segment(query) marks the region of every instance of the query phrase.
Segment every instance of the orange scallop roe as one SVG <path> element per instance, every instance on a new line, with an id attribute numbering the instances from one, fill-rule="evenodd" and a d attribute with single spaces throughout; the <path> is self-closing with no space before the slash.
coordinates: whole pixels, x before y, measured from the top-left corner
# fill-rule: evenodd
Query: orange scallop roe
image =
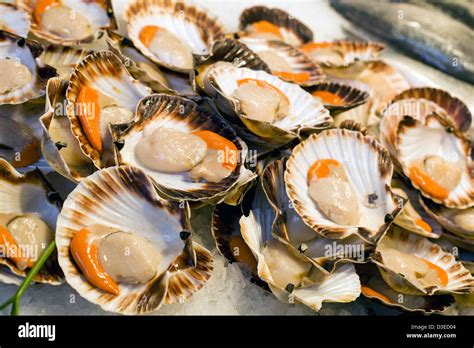
<path id="1" fill-rule="evenodd" d="M 279 37 L 282 37 L 280 30 L 280 28 L 276 25 L 267 21 L 263 20 L 262 20 L 252 24 L 252 26 L 256 32 L 261 33 L 269 33 L 275 35 Z"/>
<path id="2" fill-rule="evenodd" d="M 316 49 L 323 49 L 327 48 L 331 46 L 331 43 L 329 42 L 321 42 L 315 43 L 317 42 L 311 42 L 313 43 L 309 43 L 302 46 L 301 49 L 307 53 L 312 51 Z"/>
<path id="3" fill-rule="evenodd" d="M 256 274 L 257 268 L 257 262 L 252 252 L 241 236 L 231 236 L 230 239 L 229 246 L 233 256 L 237 261 L 246 265 Z"/>
<path id="4" fill-rule="evenodd" d="M 425 220 L 421 219 L 417 219 L 415 222 L 416 225 L 424 230 L 428 232 L 432 232 L 432 228 L 431 227 Z"/>
<path id="5" fill-rule="evenodd" d="M 76 100 L 76 102 L 78 117 L 87 139 L 93 148 L 101 152 L 102 150 L 102 140 L 100 134 L 100 115 L 99 92 L 93 88 L 88 86 L 83 86 Z"/>
<path id="6" fill-rule="evenodd" d="M 312 92 L 312 95 L 319 98 L 323 101 L 323 104 L 327 104 L 339 106 L 344 105 L 344 99 L 339 96 L 336 94 L 330 92 L 324 91 L 316 91 Z"/>
<path id="7" fill-rule="evenodd" d="M 142 28 L 139 34 L 139 40 L 147 47 L 149 47 L 157 31 L 163 29 L 157 26 L 149 25 Z"/>
<path id="8" fill-rule="evenodd" d="M 249 83 L 253 83 L 257 84 L 257 86 L 264 88 L 269 88 L 273 90 L 278 93 L 278 95 L 282 98 L 289 104 L 290 104 L 290 102 L 287 96 L 278 88 L 269 83 L 268 82 L 250 78 L 245 78 L 237 81 L 237 84 L 239 87 L 244 84 Z"/>
<path id="9" fill-rule="evenodd" d="M 315 177 L 319 179 L 328 177 L 330 175 L 331 171 L 330 165 L 338 167 L 340 164 L 337 160 L 331 159 L 321 159 L 313 163 L 313 164 L 308 171 L 307 175 L 308 185 Z"/>
<path id="10" fill-rule="evenodd" d="M 285 72 L 281 71 L 282 72 L 274 72 L 273 74 L 279 77 L 284 80 L 290 81 L 298 83 L 303 83 L 309 80 L 310 78 L 310 74 L 306 72 L 296 73 L 289 72 Z"/>
<path id="11" fill-rule="evenodd" d="M 43 13 L 51 7 L 60 5 L 61 4 L 60 0 L 39 0 L 35 8 L 34 7 L 33 16 L 34 18 L 37 23 L 41 23 L 41 18 Z"/>
<path id="12" fill-rule="evenodd" d="M 238 159 L 238 150 L 235 144 L 227 139 L 214 132 L 206 130 L 197 131 L 192 133 L 198 136 L 205 141 L 208 147 L 213 150 L 222 151 L 224 154 L 224 159 L 223 166 L 229 170 L 234 171 L 237 165 Z"/>
<path id="13" fill-rule="evenodd" d="M 440 267 L 436 265 L 425 259 L 421 259 L 428 265 L 428 267 L 436 271 L 439 279 L 442 286 L 446 286 L 448 283 L 448 276 L 447 272 Z"/>
<path id="14" fill-rule="evenodd" d="M 437 183 L 416 166 L 411 166 L 409 170 L 409 176 L 413 183 L 419 187 L 427 194 L 432 197 L 438 199 L 442 200 L 446 199 L 449 195 L 449 191 Z"/>
<path id="15" fill-rule="evenodd" d="M 361 290 L 362 294 L 368 297 L 374 297 L 386 303 L 394 303 L 389 298 L 377 291 L 370 288 L 366 286 L 362 285 L 361 288 Z"/>

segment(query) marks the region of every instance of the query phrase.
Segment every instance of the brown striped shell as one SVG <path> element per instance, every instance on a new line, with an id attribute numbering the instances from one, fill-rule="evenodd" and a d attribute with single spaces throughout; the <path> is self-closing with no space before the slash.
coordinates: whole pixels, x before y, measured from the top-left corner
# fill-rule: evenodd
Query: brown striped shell
<path id="1" fill-rule="evenodd" d="M 158 310 L 161 305 L 185 300 L 202 287 L 211 275 L 213 267 L 213 258 L 209 251 L 192 241 L 190 237 L 182 241 L 181 231 L 190 231 L 189 218 L 189 208 L 187 204 L 181 205 L 164 200 L 157 195 L 152 183 L 144 173 L 136 168 L 124 166 L 108 168 L 97 172 L 82 181 L 68 197 L 58 220 L 56 239 L 60 264 L 65 274 L 67 282 L 83 297 L 109 311 L 124 314 L 144 314 Z M 137 285 L 119 284 L 120 293 L 116 296 L 106 293 L 89 283 L 79 270 L 70 253 L 70 243 L 75 234 L 83 228 L 95 224 L 115 228 L 123 232 L 135 233 L 147 239 L 164 257 L 156 276 L 147 283 Z"/>

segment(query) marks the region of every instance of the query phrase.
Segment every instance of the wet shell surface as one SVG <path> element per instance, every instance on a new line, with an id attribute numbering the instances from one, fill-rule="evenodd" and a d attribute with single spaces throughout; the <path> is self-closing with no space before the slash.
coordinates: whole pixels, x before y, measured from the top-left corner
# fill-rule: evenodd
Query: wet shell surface
<path id="1" fill-rule="evenodd" d="M 301 86 L 311 86 L 321 82 L 326 78 L 321 67 L 312 60 L 302 51 L 297 48 L 285 43 L 281 41 L 260 39 L 244 36 L 238 39 L 257 54 L 270 68 L 273 74 L 288 82 L 295 83 Z"/>
<path id="2" fill-rule="evenodd" d="M 2 65 L 2 71 L 0 75 L 0 105 L 5 104 L 21 104 L 31 99 L 40 97 L 44 95 L 46 84 L 48 79 L 56 75 L 55 69 L 42 63 L 38 58 L 41 54 L 43 50 L 40 44 L 35 41 L 27 40 L 17 35 L 0 30 L 0 61 L 7 65 Z M 15 78 L 11 75 L 14 74 Z"/>
<path id="3" fill-rule="evenodd" d="M 31 32 L 37 37 L 51 43 L 66 46 L 72 46 L 95 41 L 102 33 L 104 29 L 116 29 L 117 27 L 115 19 L 113 15 L 112 5 L 110 0 L 65 0 L 55 1 L 17 0 L 17 6 L 29 14 L 31 22 Z"/>
<path id="4" fill-rule="evenodd" d="M 466 133 L 469 129 L 472 121 L 472 116 L 468 108 L 464 102 L 443 90 L 429 87 L 422 87 L 420 88 L 411 88 L 402 92 L 395 97 L 392 102 L 408 99 L 422 99 L 432 101 L 445 111 L 440 114 L 446 113 L 448 117 L 459 130 Z"/>
<path id="5" fill-rule="evenodd" d="M 307 89 L 307 91 L 322 102 L 325 108 L 329 110 L 332 114 L 346 111 L 366 103 L 369 99 L 370 95 L 369 93 L 358 89 L 349 85 L 346 85 L 333 82 L 323 82 Z"/>
<path id="6" fill-rule="evenodd" d="M 311 58 L 323 66 L 336 68 L 339 67 L 346 67 L 358 61 L 367 62 L 377 60 L 384 49 L 386 45 L 376 42 L 362 42 L 342 40 L 330 42 L 315 42 L 306 44 L 301 47 Z"/>
<path id="7" fill-rule="evenodd" d="M 295 209 L 306 224 L 314 230 L 315 234 L 332 239 L 342 239 L 354 234 L 368 242 L 373 244 L 384 234 L 401 210 L 405 201 L 391 191 L 390 185 L 393 169 L 388 153 L 373 137 L 364 135 L 359 132 L 342 129 L 326 130 L 318 135 L 313 134 L 306 140 L 295 147 L 287 163 L 285 174 L 286 191 Z M 360 212 L 358 223 L 351 225 L 341 225 L 336 223 L 323 212 L 310 195 L 308 183 L 308 173 L 311 167 L 319 160 L 325 160 L 336 161 L 344 166 L 348 180 L 353 187 L 354 201 Z M 356 216 L 349 221 L 358 220 Z"/>
<path id="8" fill-rule="evenodd" d="M 26 38 L 30 29 L 30 20 L 29 16 L 27 12 L 20 9 L 13 4 L 5 3 L 0 3 L 0 30 L 8 31 L 22 37 Z"/>
<path id="9" fill-rule="evenodd" d="M 256 71 L 245 68 L 237 68 L 228 63 L 220 63 L 207 73 L 211 88 L 206 91 L 210 96 L 217 98 L 217 104 L 225 114 L 238 116 L 241 122 L 253 133 L 271 143 L 282 145 L 299 136 L 302 131 L 313 131 L 329 127 L 332 123 L 332 119 L 328 112 L 321 103 L 297 85 L 285 82 L 278 78 L 263 71 Z M 239 88 L 239 81 L 245 81 L 252 80 L 260 81 L 277 89 L 286 96 L 289 105 L 288 114 L 272 123 L 251 119 L 245 114 L 239 101 L 233 94 Z"/>
<path id="10" fill-rule="evenodd" d="M 96 169 L 92 161 L 82 153 L 78 140 L 74 136 L 71 130 L 71 125 L 65 110 L 66 100 L 66 91 L 68 87 L 68 82 L 58 77 L 49 80 L 47 85 L 46 106 L 46 113 L 40 117 L 40 122 L 43 128 L 44 134 L 41 141 L 42 154 L 49 164 L 56 172 L 73 181 L 77 182 L 93 173 Z"/>
<path id="11" fill-rule="evenodd" d="M 410 178 L 413 185 L 420 191 L 422 195 L 429 198 L 437 203 L 453 208 L 463 209 L 474 205 L 474 175 L 471 170 L 472 164 L 470 156 L 471 147 L 470 143 L 464 135 L 452 127 L 450 123 L 436 114 L 431 114 L 422 122 L 407 116 L 398 124 L 396 141 L 397 159 L 401 164 L 405 175 Z M 432 162 L 431 158 L 445 161 L 438 165 L 433 164 L 432 175 L 426 173 L 427 161 Z M 422 161 L 424 167 L 419 169 L 416 161 Z M 438 181 L 431 175 L 442 176 Z M 447 176 L 447 174 L 457 174 L 455 177 Z M 449 173 L 444 168 L 449 168 Z"/>
<path id="12" fill-rule="evenodd" d="M 244 142 L 238 138 L 230 125 L 218 116 L 202 108 L 192 101 L 181 97 L 157 94 L 142 99 L 137 108 L 136 119 L 125 127 L 113 127 L 114 137 L 116 141 L 123 143 L 123 147 L 117 151 L 118 163 L 132 165 L 140 168 L 151 177 L 159 190 L 171 199 L 199 201 L 213 200 L 222 201 L 231 190 L 252 180 L 254 176 L 244 165 L 243 161 L 246 157 L 247 148 Z M 238 154 L 238 160 L 236 168 L 229 175 L 219 182 L 197 181 L 191 179 L 189 172 L 166 173 L 144 167 L 140 162 L 135 151 L 137 144 L 144 138 L 144 132 L 150 133 L 159 128 L 165 128 L 189 133 L 203 130 L 212 131 L 232 142 L 236 147 Z"/>
<path id="13" fill-rule="evenodd" d="M 47 226 L 51 232 L 51 236 L 47 237 L 53 240 L 56 227 L 56 221 L 60 211 L 60 205 L 58 195 L 49 185 L 40 171 L 36 170 L 23 174 L 18 173 L 9 163 L 0 158 L 0 217 L 2 221 L 0 225 L 8 230 L 10 225 L 14 219 L 24 216 L 34 216 L 42 220 Z M 54 254 L 33 279 L 34 282 L 45 283 L 56 285 L 63 283 L 63 276 Z M 0 279 L 8 283 L 12 283 L 16 284 L 29 273 L 29 268 L 21 269 L 11 259 L 0 257 L 0 267 L 8 269 L 1 273 Z M 35 254 L 38 258 L 47 245 L 41 242 L 41 250 L 37 247 L 32 246 L 31 248 L 25 244 L 19 244 L 20 250 L 28 251 Z"/>
<path id="14" fill-rule="evenodd" d="M 180 72 L 188 72 L 192 70 L 193 66 L 192 57 L 186 64 L 176 63 L 176 55 L 173 53 L 168 53 L 163 50 L 160 56 L 150 50 L 150 46 L 145 44 L 140 38 L 144 30 L 153 27 L 159 31 L 164 29 L 175 37 L 175 41 L 180 41 L 186 46 L 188 51 L 193 55 L 199 56 L 208 54 L 212 45 L 215 40 L 224 34 L 224 28 L 217 20 L 206 11 L 197 7 L 192 5 L 188 5 L 181 1 L 167 0 L 135 0 L 129 4 L 124 13 L 124 17 L 127 23 L 127 27 L 128 35 L 138 49 L 147 57 L 156 63 L 167 68 Z"/>
<path id="15" fill-rule="evenodd" d="M 240 24 L 239 28 L 254 36 L 279 40 L 295 46 L 312 41 L 313 37 L 312 31 L 304 24 L 283 10 L 276 8 L 270 8 L 263 6 L 256 6 L 245 9 L 240 16 Z"/>
<path id="16" fill-rule="evenodd" d="M 336 265 L 340 262 L 367 262 L 368 253 L 371 251 L 372 247 L 357 236 L 352 236 L 336 241 L 326 238 L 316 236 L 314 231 L 304 223 L 302 219 L 291 206 L 291 202 L 286 192 L 284 177 L 287 158 L 283 158 L 268 165 L 263 171 L 261 178 L 261 182 L 263 190 L 275 214 L 275 219 L 272 225 L 272 232 L 274 237 L 298 251 L 305 258 L 326 273 L 331 273 L 336 269 Z"/>
<path id="17" fill-rule="evenodd" d="M 361 289 L 362 295 L 370 299 L 378 301 L 387 306 L 403 310 L 409 312 L 434 313 L 442 312 L 454 303 L 454 297 L 450 294 L 431 296 L 421 296 L 401 294 L 390 287 L 383 279 L 373 264 L 357 266 L 357 271 L 361 279 Z"/>
<path id="18" fill-rule="evenodd" d="M 93 51 L 82 48 L 72 47 L 67 47 L 52 45 L 48 45 L 45 49 L 40 58 L 43 63 L 51 66 L 55 68 L 59 77 L 68 80 L 78 64 L 88 55 Z"/>
<path id="19" fill-rule="evenodd" d="M 189 209 L 186 204 L 182 207 L 164 200 L 157 195 L 152 183 L 143 172 L 136 168 L 126 166 L 113 167 L 99 171 L 82 181 L 68 197 L 58 220 L 56 242 L 58 246 L 59 262 L 68 282 L 78 293 L 89 301 L 101 306 L 104 310 L 124 314 L 144 314 L 158 310 L 161 305 L 185 300 L 202 287 L 211 275 L 214 260 L 208 250 L 191 241 L 191 237 L 183 231 L 189 231 Z M 80 230 L 94 225 L 100 225 L 140 237 L 145 238 L 161 256 L 161 261 L 157 267 L 155 276 L 145 283 L 133 284 L 119 283 L 119 295 L 113 295 L 93 286 L 81 273 L 70 252 L 71 241 Z"/>
<path id="20" fill-rule="evenodd" d="M 151 94 L 151 89 L 133 78 L 122 63 L 118 57 L 111 52 L 105 51 L 100 51 L 88 56 L 78 65 L 73 73 L 69 82 L 69 86 L 66 92 L 67 104 L 67 113 L 71 123 L 71 128 L 74 135 L 78 140 L 82 150 L 94 163 L 97 168 L 101 168 L 114 163 L 113 154 L 113 146 L 110 135 L 101 135 L 101 139 L 104 144 L 104 151 L 101 152 L 92 145 L 82 125 L 78 115 L 78 111 L 81 105 L 77 101 L 82 89 L 88 86 L 111 99 L 115 105 L 131 113 L 132 117 L 139 101 L 147 95 Z M 87 108 L 93 107 L 95 104 L 88 105 L 86 104 Z"/>
<path id="21" fill-rule="evenodd" d="M 382 276 L 387 283 L 395 290 L 401 293 L 411 295 L 431 295 L 441 293 L 469 293 L 473 291 L 474 287 L 474 279 L 469 271 L 451 254 L 445 251 L 438 245 L 425 238 L 412 233 L 409 233 L 399 228 L 394 228 L 389 231 L 380 242 L 377 247 L 373 256 L 373 262 L 377 265 Z M 417 279 L 412 278 L 398 270 L 393 269 L 388 262 L 391 249 L 404 254 L 402 255 L 414 256 L 429 262 L 430 268 L 435 269 L 440 280 L 440 284 L 431 284 L 427 281 L 423 283 L 418 279 L 424 279 L 421 274 L 417 275 Z M 396 262 L 403 268 L 404 272 L 410 272 L 410 267 L 414 267 L 409 260 Z M 403 262 L 407 266 L 404 269 Z M 414 270 L 414 275 L 418 271 Z"/>

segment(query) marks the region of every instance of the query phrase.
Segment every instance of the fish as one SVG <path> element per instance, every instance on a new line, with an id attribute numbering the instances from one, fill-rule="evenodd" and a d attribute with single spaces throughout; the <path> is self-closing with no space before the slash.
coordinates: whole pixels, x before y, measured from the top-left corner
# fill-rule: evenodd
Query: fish
<path id="1" fill-rule="evenodd" d="M 468 26 L 474 31 L 474 0 L 426 0 L 429 4 L 434 6 L 440 9 L 448 14 L 452 17 L 464 23 Z"/>
<path id="2" fill-rule="evenodd" d="M 357 27 L 375 35 L 402 50 L 407 54 L 446 73 L 474 85 L 474 44 L 474 32 L 469 27 L 437 9 L 430 7 L 425 7 L 418 4 L 381 1 L 374 1 L 366 2 L 350 0 L 331 0 L 330 5 L 343 16 L 352 22 Z"/>

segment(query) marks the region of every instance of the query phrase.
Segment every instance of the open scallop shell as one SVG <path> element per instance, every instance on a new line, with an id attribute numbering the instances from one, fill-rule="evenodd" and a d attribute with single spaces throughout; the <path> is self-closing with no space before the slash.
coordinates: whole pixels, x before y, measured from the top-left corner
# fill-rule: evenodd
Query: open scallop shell
<path id="1" fill-rule="evenodd" d="M 5 104 L 21 104 L 31 99 L 40 97 L 44 95 L 46 84 L 48 79 L 56 75 L 55 69 L 42 63 L 39 58 L 43 50 L 40 44 L 35 41 L 28 40 L 17 35 L 0 30 L 0 59 L 10 59 L 15 60 L 27 67 L 31 74 L 31 81 L 21 88 L 6 93 L 0 94 L 0 105 Z"/>
<path id="2" fill-rule="evenodd" d="M 118 163 L 132 165 L 143 169 L 145 173 L 151 177 L 160 192 L 173 199 L 179 200 L 206 201 L 223 201 L 231 190 L 248 183 L 256 176 L 244 167 L 244 160 L 247 154 L 247 148 L 244 142 L 238 138 L 231 126 L 218 116 L 205 110 L 192 101 L 181 97 L 162 94 L 155 94 L 141 100 L 137 108 L 136 119 L 126 126 L 112 127 L 115 140 L 123 143 L 123 147 L 117 151 Z M 134 150 L 137 143 L 141 139 L 144 128 L 153 129 L 164 127 L 190 132 L 200 130 L 210 130 L 233 142 L 239 153 L 239 162 L 234 172 L 220 182 L 216 183 L 192 181 L 188 173 L 163 173 L 145 168 L 136 159 Z"/>
<path id="3" fill-rule="evenodd" d="M 271 71 L 275 74 L 287 82 L 295 83 L 302 86 L 311 86 L 321 82 L 326 78 L 320 66 L 308 57 L 304 52 L 297 48 L 281 41 L 261 39 L 243 36 L 239 38 L 239 41 L 243 43 L 258 55 L 259 53 L 266 52 L 272 52 L 284 60 L 292 70 L 286 72 L 296 74 L 305 74 L 308 78 L 303 81 L 285 79 L 284 76 L 279 75 L 280 71 Z"/>
<path id="4" fill-rule="evenodd" d="M 17 6 L 29 14 L 31 21 L 31 32 L 37 37 L 45 40 L 51 43 L 66 46 L 72 46 L 92 42 L 99 38 L 105 29 L 116 29 L 117 27 L 113 12 L 112 5 L 110 0 L 60 0 L 61 5 L 68 7 L 72 10 L 72 14 L 77 13 L 87 18 L 95 30 L 93 34 L 84 38 L 80 39 L 67 38 L 56 33 L 47 30 L 38 23 L 34 17 L 34 11 L 39 1 L 33 0 L 17 0 Z"/>
<path id="5" fill-rule="evenodd" d="M 49 165 L 57 172 L 72 181 L 77 182 L 91 174 L 95 171 L 95 167 L 92 161 L 82 153 L 78 141 L 74 136 L 70 128 L 70 123 L 65 111 L 66 99 L 66 91 L 68 87 L 68 82 L 59 78 L 53 78 L 48 81 L 46 101 L 46 113 L 40 117 L 40 122 L 43 128 L 44 136 L 42 139 L 42 152 Z M 55 142 L 52 138 L 50 132 L 50 128 L 53 121 L 56 127 L 64 128 L 64 132 L 70 133 L 70 143 L 64 143 L 59 140 Z M 81 160 L 81 165 L 76 165 L 75 159 L 70 158 L 73 157 Z"/>
<path id="6" fill-rule="evenodd" d="M 322 100 L 324 107 L 330 111 L 333 116 L 336 113 L 344 112 L 361 105 L 367 102 L 370 96 L 368 92 L 363 91 L 349 85 L 346 85 L 333 82 L 324 82 L 308 88 L 307 87 L 307 91 L 312 94 L 319 91 L 323 91 L 331 93 L 336 95 L 343 99 L 343 103 L 340 105 L 336 105 L 326 102 Z"/>
<path id="7" fill-rule="evenodd" d="M 474 245 L 474 230 L 473 226 L 474 216 L 474 207 L 469 208 L 462 210 L 444 207 L 433 202 L 427 199 L 421 199 L 420 203 L 429 215 L 444 228 L 462 239 L 471 241 Z M 466 216 L 465 215 L 464 221 L 456 221 L 456 217 L 461 214 L 471 214 Z M 469 220 L 472 225 L 469 225 Z M 471 216 L 470 220 L 468 216 Z"/>
<path id="8" fill-rule="evenodd" d="M 99 171 L 82 181 L 68 197 L 58 220 L 56 239 L 59 255 L 59 262 L 65 274 L 67 282 L 83 297 L 109 311 L 125 314 L 142 314 L 156 311 L 163 303 L 173 303 L 187 298 L 202 287 L 209 278 L 213 267 L 213 258 L 209 251 L 188 239 L 182 240 L 179 232 L 189 230 L 189 208 L 187 204 L 183 206 L 163 200 L 157 194 L 152 183 L 143 172 L 136 168 L 125 166 L 123 167 L 113 167 Z M 147 239 L 164 256 L 156 277 L 147 283 L 138 285 L 119 284 L 120 294 L 116 296 L 106 293 L 90 284 L 80 272 L 70 254 L 70 243 L 75 234 L 83 228 L 95 224 L 115 228 L 121 231 L 137 234 Z"/>
<path id="9" fill-rule="evenodd" d="M 333 239 L 342 239 L 354 234 L 368 242 L 373 244 L 384 234 L 401 210 L 405 201 L 391 191 L 390 185 L 393 169 L 392 163 L 386 150 L 372 136 L 365 136 L 361 133 L 344 129 L 325 130 L 318 135 L 313 134 L 307 139 L 295 147 L 287 163 L 285 174 L 286 191 L 296 211 L 307 225 L 313 229 L 320 236 Z M 309 195 L 307 180 L 307 172 L 316 160 L 329 158 L 336 160 L 340 163 L 344 163 L 348 177 L 354 188 L 360 205 L 361 220 L 357 226 L 347 226 L 339 225 L 330 220 L 322 213 Z M 375 202 L 369 203 L 370 197 L 377 197 Z"/>
<path id="10" fill-rule="evenodd" d="M 331 42 L 319 42 L 309 43 L 301 47 L 313 60 L 326 67 L 346 67 L 358 61 L 367 62 L 377 60 L 384 49 L 385 45 L 381 43 L 369 41 L 367 42 L 363 42 L 343 40 L 338 40 Z"/>
<path id="11" fill-rule="evenodd" d="M 393 223 L 411 232 L 430 238 L 438 238 L 441 236 L 442 230 L 441 226 L 427 213 L 420 202 L 420 195 L 416 190 L 407 183 L 402 180 L 393 178 L 391 184 L 393 192 L 407 200 L 406 204 L 400 214 L 395 219 Z"/>
<path id="12" fill-rule="evenodd" d="M 377 247 L 373 256 L 373 262 L 377 265 L 382 276 L 387 283 L 395 290 L 403 294 L 414 295 L 431 295 L 441 293 L 469 293 L 473 291 L 474 287 L 474 279 L 469 271 L 451 254 L 445 251 L 438 245 L 421 236 L 407 232 L 402 229 L 395 227 L 388 232 L 380 242 Z M 446 285 L 442 286 L 435 285 L 424 287 L 419 284 L 412 281 L 402 274 L 394 271 L 385 265 L 384 260 L 384 249 L 395 249 L 404 253 L 416 256 L 428 261 L 437 266 L 446 272 L 448 281 Z"/>
<path id="13" fill-rule="evenodd" d="M 74 135 L 78 140 L 82 150 L 94 163 L 98 169 L 114 163 L 112 157 L 112 149 L 106 149 L 101 153 L 92 147 L 84 132 L 78 117 L 76 114 L 77 108 L 75 104 L 81 90 L 85 86 L 89 86 L 114 99 L 118 105 L 134 112 L 139 101 L 147 95 L 151 94 L 151 89 L 133 78 L 117 56 L 109 51 L 100 51 L 86 57 L 76 68 L 70 79 L 68 88 L 66 92 L 67 104 L 67 113 L 71 123 L 71 128 Z"/>
<path id="14" fill-rule="evenodd" d="M 429 87 L 423 87 L 419 88 L 411 88 L 402 92 L 395 97 L 392 102 L 408 99 L 422 99 L 432 101 L 445 111 L 443 113 L 448 114 L 448 118 L 452 120 L 454 125 L 462 132 L 466 132 L 469 130 L 472 120 L 472 115 L 464 102 L 443 90 Z"/>
<path id="15" fill-rule="evenodd" d="M 240 16 L 240 30 L 248 31 L 250 25 L 251 25 L 257 22 L 264 21 L 268 22 L 278 27 L 279 31 L 280 40 L 289 44 L 296 46 L 306 43 L 313 40 L 313 34 L 310 28 L 283 10 L 276 8 L 270 8 L 263 6 L 255 6 L 245 9 Z"/>
<path id="16" fill-rule="evenodd" d="M 263 71 L 256 71 L 245 68 L 237 68 L 229 63 L 219 63 L 207 73 L 210 86 L 205 92 L 215 98 L 218 106 L 224 113 L 233 117 L 237 116 L 241 122 L 253 133 L 267 142 L 277 145 L 282 145 L 287 143 L 300 135 L 300 132 L 314 132 L 320 129 L 329 127 L 332 123 L 332 119 L 328 112 L 321 103 L 297 85 L 285 82 L 278 78 Z M 243 112 L 238 101 L 232 96 L 237 87 L 237 81 L 248 78 L 263 81 L 277 88 L 286 95 L 289 100 L 290 106 L 289 115 L 278 120 L 271 124 L 264 122 L 249 119 Z"/>
<path id="17" fill-rule="evenodd" d="M 366 243 L 355 235 L 336 241 L 326 238 L 319 237 L 310 227 L 305 224 L 301 218 L 292 207 L 286 191 L 284 179 L 284 174 L 286 167 L 287 158 L 283 158 L 268 165 L 263 171 L 261 178 L 261 182 L 263 190 L 275 214 L 275 219 L 273 222 L 272 231 L 275 238 L 297 250 L 305 258 L 323 271 L 328 273 L 333 272 L 339 262 L 367 262 L 367 257 L 373 246 Z"/>
<path id="18" fill-rule="evenodd" d="M 42 62 L 53 67 L 57 70 L 58 76 L 64 79 L 68 80 L 78 64 L 89 54 L 93 53 L 93 51 L 82 48 L 74 47 L 67 47 L 52 45 L 48 45 L 45 49 L 40 58 Z"/>
<path id="19" fill-rule="evenodd" d="M 378 301 L 387 306 L 409 312 L 418 312 L 430 314 L 442 312 L 447 309 L 450 305 L 454 303 L 454 296 L 449 294 L 432 296 L 421 296 L 401 294 L 387 285 L 373 264 L 357 265 L 357 272 L 361 280 L 361 291 L 364 296 L 370 299 Z"/>
<path id="20" fill-rule="evenodd" d="M 340 265 L 334 272 L 329 275 L 323 275 L 319 270 L 315 269 L 311 272 L 316 273 L 320 282 L 301 285 L 293 284 L 289 284 L 284 287 L 275 283 L 271 270 L 272 264 L 268 263 L 262 251 L 268 241 L 274 240 L 271 233 L 271 223 L 274 217 L 272 211 L 268 209 L 257 208 L 250 211 L 249 216 L 243 216 L 240 220 L 241 234 L 247 244 L 257 258 L 257 268 L 258 276 L 269 285 L 271 290 L 280 301 L 290 302 L 293 301 L 301 303 L 316 311 L 320 310 L 324 302 L 353 302 L 360 294 L 360 280 L 356 273 L 353 265 L 349 264 Z M 294 257 L 299 258 L 299 254 L 295 252 Z M 289 253 L 294 252 L 290 248 Z"/>
<path id="21" fill-rule="evenodd" d="M 60 211 L 60 204 L 57 192 L 53 191 L 41 172 L 37 169 L 33 171 L 23 174 L 18 173 L 9 163 L 0 158 L 0 214 L 13 214 L 17 215 L 28 214 L 34 214 L 41 218 L 54 233 L 56 226 L 56 221 Z M 63 282 L 63 276 L 56 259 L 56 255 L 54 253 L 39 272 L 32 280 L 36 282 L 58 285 Z M 24 278 L 28 273 L 29 269 L 21 270 L 10 259 L 0 257 L 0 267 L 5 267 L 10 270 L 7 272 L 2 272 L 2 277 L 6 282 L 18 283 L 18 278 Z"/>
<path id="22" fill-rule="evenodd" d="M 0 5 L 0 30 L 4 30 L 26 38 L 30 29 L 30 19 L 28 13 L 18 8 L 12 4 L 2 2 Z"/>
<path id="23" fill-rule="evenodd" d="M 218 38 L 224 34 L 224 28 L 217 20 L 206 11 L 195 6 L 186 4 L 182 1 L 176 0 L 134 0 L 129 4 L 124 13 L 124 17 L 127 23 L 128 36 L 133 42 L 135 46 L 147 57 L 156 63 L 172 70 L 187 73 L 190 71 L 169 64 L 161 60 L 155 55 L 140 41 L 139 36 L 141 30 L 144 26 L 151 25 L 157 25 L 170 31 L 177 36 L 189 46 L 194 55 L 207 55 L 210 51 L 213 42 Z"/>
<path id="24" fill-rule="evenodd" d="M 465 166 L 459 183 L 449 194 L 446 198 L 442 199 L 434 197 L 423 190 L 412 179 L 412 184 L 425 196 L 440 204 L 453 208 L 463 209 L 474 205 L 474 174 L 471 169 L 472 163 L 470 156 L 471 147 L 470 143 L 464 135 L 456 129 L 452 129 L 452 124 L 436 114 L 433 114 L 426 117 L 423 123 L 409 116 L 405 116 L 399 123 L 397 130 L 396 146 L 397 158 L 402 166 L 404 174 L 409 177 L 410 175 L 410 166 L 413 160 L 422 159 L 430 155 L 437 155 L 448 161 L 463 161 Z"/>

